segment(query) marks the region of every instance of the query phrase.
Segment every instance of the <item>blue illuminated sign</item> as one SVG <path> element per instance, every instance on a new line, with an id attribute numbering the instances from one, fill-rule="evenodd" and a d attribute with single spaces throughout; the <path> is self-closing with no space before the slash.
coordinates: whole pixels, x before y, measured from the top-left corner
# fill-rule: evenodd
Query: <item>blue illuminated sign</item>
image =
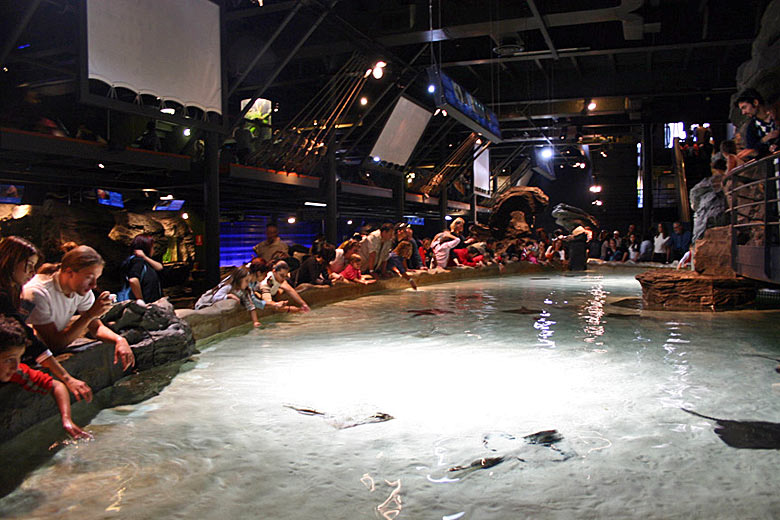
<path id="1" fill-rule="evenodd" d="M 501 132 L 497 115 L 477 99 L 472 96 L 469 92 L 437 68 L 433 66 L 428 69 L 430 84 L 435 86 L 434 93 L 437 107 L 446 109 L 450 115 L 474 131 L 483 135 L 494 142 L 501 142 Z"/>

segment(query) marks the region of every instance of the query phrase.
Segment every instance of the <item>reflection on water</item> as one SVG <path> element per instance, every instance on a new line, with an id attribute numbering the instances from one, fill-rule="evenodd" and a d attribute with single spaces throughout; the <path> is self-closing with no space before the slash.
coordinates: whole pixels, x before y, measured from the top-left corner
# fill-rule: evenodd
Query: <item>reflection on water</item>
<path id="1" fill-rule="evenodd" d="M 655 313 L 634 309 L 617 311 L 611 302 L 639 297 L 641 289 L 632 276 L 551 277 L 547 279 L 512 277 L 422 288 L 334 304 L 205 348 L 195 368 L 176 377 L 160 395 L 144 403 L 102 411 L 88 428 L 96 434 L 94 442 L 60 445 L 50 462 L 30 475 L 14 493 L 0 500 L 0 518 L 253 518 L 324 518 L 441 519 L 572 518 L 733 518 L 777 516 L 775 476 L 779 452 L 734 449 L 717 439 L 711 423 L 680 411 L 681 406 L 714 417 L 778 421 L 780 406 L 771 386 L 779 381 L 772 360 L 780 358 L 780 320 L 740 312 L 712 315 Z M 519 442 L 529 432 L 559 431 L 565 441 L 569 460 L 547 447 Z M 307 417 L 283 407 L 287 403 L 323 413 L 322 417 Z M 378 411 L 395 418 L 391 421 L 374 422 Z M 449 310 L 414 315 L 408 310 Z"/>

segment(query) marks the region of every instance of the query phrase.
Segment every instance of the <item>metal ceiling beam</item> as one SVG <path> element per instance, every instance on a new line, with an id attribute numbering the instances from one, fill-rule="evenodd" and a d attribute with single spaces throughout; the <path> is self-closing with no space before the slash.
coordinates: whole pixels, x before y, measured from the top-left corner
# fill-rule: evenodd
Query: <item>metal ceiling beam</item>
<path id="1" fill-rule="evenodd" d="M 247 67 L 238 77 L 230 88 L 227 94 L 228 99 L 232 95 L 241 84 L 250 72 L 254 69 L 258 62 L 282 32 L 292 20 L 303 5 L 303 3 L 299 1 L 291 11 L 290 11 L 281 24 L 279 24 L 274 32 L 255 56 Z"/>
<path id="2" fill-rule="evenodd" d="M 611 55 L 669 51 L 721 47 L 728 47 L 740 45 L 752 45 L 753 39 L 735 39 L 733 40 L 726 40 L 663 45 L 618 48 L 594 50 L 572 49 L 559 50 L 559 57 L 578 57 Z M 547 51 L 524 53 L 519 56 L 500 58 L 492 58 L 446 62 L 441 64 L 442 68 L 463 66 L 486 65 L 501 62 L 544 60 L 552 59 L 552 54 Z"/>
<path id="3" fill-rule="evenodd" d="M 230 22 L 238 20 L 242 20 L 253 17 L 262 16 L 294 8 L 298 2 L 294 0 L 292 1 L 279 2 L 273 4 L 241 9 L 227 12 L 225 15 L 225 21 Z"/>
<path id="4" fill-rule="evenodd" d="M 526 0 L 528 5 L 539 25 L 539 29 L 543 36 L 549 50 L 554 60 L 558 60 L 558 53 L 553 43 L 549 33 L 544 19 L 541 15 L 536 5 L 534 0 Z"/>

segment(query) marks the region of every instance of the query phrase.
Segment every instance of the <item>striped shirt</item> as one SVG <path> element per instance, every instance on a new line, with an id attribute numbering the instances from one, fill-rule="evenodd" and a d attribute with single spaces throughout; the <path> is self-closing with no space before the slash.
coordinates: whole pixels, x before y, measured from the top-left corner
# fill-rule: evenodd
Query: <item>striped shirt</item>
<path id="1" fill-rule="evenodd" d="M 10 379 L 9 382 L 21 385 L 24 390 L 36 393 L 47 394 L 51 392 L 53 387 L 53 378 L 45 373 L 31 368 L 24 363 L 20 363 L 17 372 L 14 373 Z"/>

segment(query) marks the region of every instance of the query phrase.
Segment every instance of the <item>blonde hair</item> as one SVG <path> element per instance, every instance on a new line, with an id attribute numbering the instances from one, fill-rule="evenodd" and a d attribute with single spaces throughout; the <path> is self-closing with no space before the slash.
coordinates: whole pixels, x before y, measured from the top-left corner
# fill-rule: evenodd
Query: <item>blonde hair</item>
<path id="1" fill-rule="evenodd" d="M 82 245 L 76 247 L 65 254 L 61 261 L 60 270 L 70 269 L 75 272 L 96 265 L 105 265 L 105 262 L 98 252 L 88 246 Z"/>

